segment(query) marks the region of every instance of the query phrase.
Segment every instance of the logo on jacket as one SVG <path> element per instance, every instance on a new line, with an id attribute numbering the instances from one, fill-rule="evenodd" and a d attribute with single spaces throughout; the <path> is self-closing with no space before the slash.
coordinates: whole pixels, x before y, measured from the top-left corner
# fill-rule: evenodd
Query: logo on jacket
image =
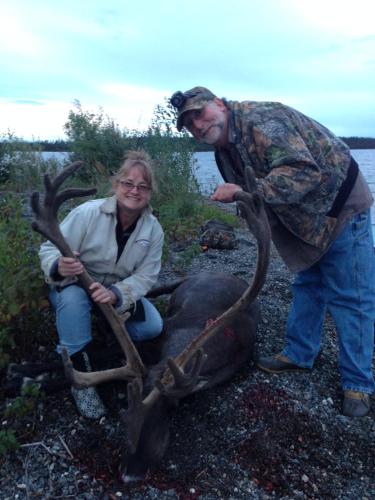
<path id="1" fill-rule="evenodd" d="M 139 246 L 144 247 L 148 247 L 150 245 L 150 241 L 145 239 L 139 239 L 141 240 L 137 240 L 136 242 Z"/>

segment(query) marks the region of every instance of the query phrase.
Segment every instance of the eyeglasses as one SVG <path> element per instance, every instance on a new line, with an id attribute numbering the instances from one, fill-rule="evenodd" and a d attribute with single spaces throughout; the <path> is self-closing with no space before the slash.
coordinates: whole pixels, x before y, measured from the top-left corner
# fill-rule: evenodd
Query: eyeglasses
<path id="1" fill-rule="evenodd" d="M 139 192 L 139 193 L 144 194 L 148 193 L 151 189 L 150 187 L 144 184 L 141 184 L 137 185 L 130 181 L 122 180 L 118 180 L 119 184 L 120 184 L 122 189 L 128 192 L 132 191 L 135 187 Z"/>

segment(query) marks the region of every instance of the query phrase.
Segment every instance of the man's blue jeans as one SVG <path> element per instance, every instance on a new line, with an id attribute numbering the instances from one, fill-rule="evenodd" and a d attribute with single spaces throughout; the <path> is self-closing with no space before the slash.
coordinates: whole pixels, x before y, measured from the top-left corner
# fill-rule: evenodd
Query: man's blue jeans
<path id="1" fill-rule="evenodd" d="M 343 389 L 362 392 L 370 394 L 374 392 L 374 379 L 372 371 L 372 360 L 374 348 L 375 292 L 375 261 L 370 214 L 369 210 L 352 217 L 347 223 L 343 230 L 320 261 L 308 269 L 297 274 L 293 286 L 294 296 L 286 327 L 286 342 L 283 354 L 299 366 L 311 368 L 320 348 L 321 335 L 325 314 L 328 310 L 336 325 L 339 344 L 339 366 Z"/>
<path id="2" fill-rule="evenodd" d="M 84 289 L 79 286 L 74 285 L 70 285 L 58 292 L 53 286 L 51 289 L 49 297 L 56 314 L 56 324 L 59 337 L 59 344 L 56 351 L 61 354 L 61 347 L 65 346 L 70 356 L 82 349 L 92 340 L 91 327 L 91 313 L 93 304 Z M 145 321 L 136 321 L 129 319 L 125 324 L 131 338 L 135 341 L 147 340 L 156 337 L 161 333 L 163 325 L 162 319 L 156 308 L 147 299 L 141 298 L 145 313 Z"/>

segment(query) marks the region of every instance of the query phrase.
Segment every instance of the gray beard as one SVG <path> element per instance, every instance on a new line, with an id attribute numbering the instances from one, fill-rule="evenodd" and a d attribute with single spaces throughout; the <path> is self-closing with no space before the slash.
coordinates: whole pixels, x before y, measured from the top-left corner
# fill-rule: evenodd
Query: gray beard
<path id="1" fill-rule="evenodd" d="M 213 142 L 205 140 L 204 136 L 203 138 L 199 139 L 199 143 L 203 143 L 209 145 L 215 145 L 218 141 L 219 139 Z M 218 128 L 222 131 L 223 129 L 223 125 L 221 124 L 216 124 L 218 125 L 214 125 L 211 127 L 209 128 L 214 128 L 212 127 Z"/>

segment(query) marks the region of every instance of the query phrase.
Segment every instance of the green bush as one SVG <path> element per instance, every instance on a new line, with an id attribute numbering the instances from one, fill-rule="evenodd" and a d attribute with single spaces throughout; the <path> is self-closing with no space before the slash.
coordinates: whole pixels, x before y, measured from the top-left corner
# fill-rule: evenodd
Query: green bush
<path id="1" fill-rule="evenodd" d="M 13 431 L 9 430 L 0 430 L 0 456 L 4 455 L 8 452 L 10 451 L 14 451 L 19 448 L 19 444 Z"/>
<path id="2" fill-rule="evenodd" d="M 81 103 L 77 100 L 74 105 L 75 109 L 69 112 L 68 119 L 64 126 L 65 131 L 70 141 L 71 160 L 82 160 L 85 164 L 78 174 L 79 178 L 88 183 L 93 183 L 97 185 L 105 184 L 109 178 L 118 168 L 125 151 L 135 146 L 133 138 L 127 135 L 127 131 L 121 131 L 111 118 L 105 115 L 102 109 L 99 109 L 97 113 L 87 111 L 82 108 Z"/>
<path id="3" fill-rule="evenodd" d="M 206 204 L 203 202 L 200 208 L 200 216 L 202 221 L 206 221 L 211 219 L 215 219 L 221 222 L 226 223 L 230 225 L 235 227 L 239 225 L 239 218 L 235 215 L 231 213 L 222 210 L 216 206 Z"/>
<path id="4" fill-rule="evenodd" d="M 0 201 L 0 260 L 2 264 L 0 268 L 0 367 L 5 365 L 9 359 L 9 350 L 15 347 L 15 336 L 22 331 L 25 338 L 31 338 L 38 330 L 40 322 L 40 307 L 45 294 L 37 251 L 40 244 L 40 237 L 31 230 L 30 224 L 25 215 L 27 208 L 28 200 L 18 195 L 10 193 L 4 193 Z"/>
<path id="5" fill-rule="evenodd" d="M 2 418 L 6 419 L 4 422 L 8 428 L 0 431 L 0 456 L 4 455 L 8 452 L 14 451 L 20 446 L 16 437 L 20 435 L 24 438 L 27 433 L 33 432 L 33 428 L 28 426 L 25 434 L 25 423 L 35 419 L 36 413 L 38 409 L 38 403 L 43 395 L 38 384 L 30 384 L 22 387 L 20 396 L 17 397 L 8 402 L 3 412 Z"/>
<path id="6" fill-rule="evenodd" d="M 0 136 L 0 189 L 10 191 L 16 193 L 28 193 L 34 190 L 40 190 L 43 185 L 43 177 L 46 172 L 53 177 L 64 164 L 60 163 L 53 159 L 46 160 L 43 158 L 41 146 L 37 144 L 32 144 L 21 140 L 10 133 Z"/>
<path id="7" fill-rule="evenodd" d="M 7 418 L 21 418 L 34 412 L 36 408 L 37 403 L 41 395 L 40 389 L 38 384 L 32 384 L 22 387 L 21 391 L 21 395 L 12 400 L 6 408 L 3 415 Z"/>

